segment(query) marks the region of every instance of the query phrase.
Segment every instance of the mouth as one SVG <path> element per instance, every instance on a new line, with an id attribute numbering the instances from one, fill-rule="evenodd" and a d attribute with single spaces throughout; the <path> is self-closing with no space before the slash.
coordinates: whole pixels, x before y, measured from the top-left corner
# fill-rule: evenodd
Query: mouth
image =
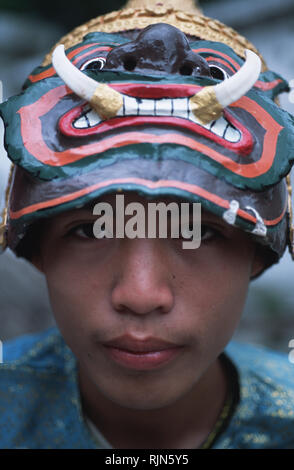
<path id="1" fill-rule="evenodd" d="M 146 116 L 147 117 L 172 117 L 182 119 L 198 125 L 209 131 L 213 134 L 231 143 L 238 143 L 242 136 L 240 131 L 230 123 L 226 117 L 222 116 L 218 119 L 206 125 L 201 124 L 192 111 L 189 98 L 151 99 L 134 98 L 134 97 L 123 95 L 123 105 L 117 114 L 117 118 L 138 117 Z M 77 130 L 88 129 L 96 129 L 103 121 L 97 113 L 87 105 L 81 115 L 72 121 L 72 127 Z"/>
<path id="2" fill-rule="evenodd" d="M 183 349 L 183 346 L 171 343 L 155 338 L 140 339 L 126 335 L 103 344 L 104 348 L 108 357 L 113 361 L 127 368 L 137 370 L 150 370 L 169 363 L 179 355 Z"/>
<path id="3" fill-rule="evenodd" d="M 198 120 L 191 108 L 191 97 L 200 91 L 201 87 L 194 85 L 163 84 L 159 86 L 150 84 L 116 84 L 111 85 L 114 89 L 120 92 L 123 99 L 123 103 L 116 117 L 104 121 L 95 110 L 88 103 L 84 103 L 71 109 L 62 116 L 59 122 L 59 128 L 62 134 L 68 137 L 90 137 L 95 135 L 106 136 L 107 132 L 121 130 L 121 133 L 128 133 L 130 128 L 143 127 L 143 134 L 150 126 L 154 127 L 165 126 L 165 132 L 174 128 L 179 129 L 180 134 L 184 131 L 205 137 L 205 138 L 239 154 L 247 155 L 253 150 L 254 140 L 249 130 L 235 116 L 231 111 L 226 109 L 221 117 L 205 125 Z"/>

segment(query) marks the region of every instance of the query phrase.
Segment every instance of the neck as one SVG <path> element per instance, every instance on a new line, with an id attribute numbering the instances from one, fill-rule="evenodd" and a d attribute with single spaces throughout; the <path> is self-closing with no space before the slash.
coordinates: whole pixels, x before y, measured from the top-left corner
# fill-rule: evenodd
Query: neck
<path id="1" fill-rule="evenodd" d="M 189 392 L 174 403 L 163 408 L 151 410 L 135 410 L 121 406 L 107 399 L 97 388 L 84 372 L 84 368 L 79 368 L 79 378 L 83 409 L 85 413 L 97 427 L 114 448 L 176 448 L 180 449 L 200 447 L 214 427 L 224 404 L 227 392 L 227 381 L 225 372 L 218 358 L 209 368 Z"/>

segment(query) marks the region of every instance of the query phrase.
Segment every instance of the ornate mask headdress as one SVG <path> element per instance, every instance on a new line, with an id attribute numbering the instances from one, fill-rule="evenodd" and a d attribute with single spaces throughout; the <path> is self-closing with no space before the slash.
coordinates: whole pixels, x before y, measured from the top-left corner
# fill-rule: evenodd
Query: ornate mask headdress
<path id="1" fill-rule="evenodd" d="M 247 232 L 268 249 L 268 265 L 278 260 L 289 241 L 289 218 L 290 202 L 286 182 L 294 157 L 294 122 L 292 116 L 278 107 L 276 100 L 279 94 L 288 90 L 288 84 L 280 75 L 268 70 L 264 61 L 254 46 L 232 29 L 201 14 L 192 1 L 148 1 L 130 0 L 125 8 L 94 19 L 65 36 L 27 80 L 22 93 L 1 105 L 0 110 L 6 126 L 5 143 L 8 154 L 14 165 L 7 202 L 7 219 L 3 226 L 4 240 L 17 254 L 22 240 L 34 222 L 85 204 L 108 192 L 136 191 L 143 195 L 184 197 L 192 202 L 201 202 L 204 208 Z"/>

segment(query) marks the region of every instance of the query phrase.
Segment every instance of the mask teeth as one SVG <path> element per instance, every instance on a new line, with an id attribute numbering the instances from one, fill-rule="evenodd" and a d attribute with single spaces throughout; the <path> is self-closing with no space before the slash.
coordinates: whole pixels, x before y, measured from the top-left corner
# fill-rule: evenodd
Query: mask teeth
<path id="1" fill-rule="evenodd" d="M 207 124 L 202 124 L 195 116 L 192 111 L 189 98 L 146 99 L 141 99 L 123 95 L 123 105 L 118 112 L 117 117 L 137 116 L 171 116 L 189 120 L 207 129 L 216 135 L 232 143 L 236 143 L 240 141 L 241 137 L 240 131 L 230 124 L 225 117 L 221 116 L 218 120 L 212 121 Z M 88 108 L 86 112 L 79 118 L 73 124 L 75 128 L 80 129 L 95 127 L 102 121 L 99 115 L 93 109 Z"/>

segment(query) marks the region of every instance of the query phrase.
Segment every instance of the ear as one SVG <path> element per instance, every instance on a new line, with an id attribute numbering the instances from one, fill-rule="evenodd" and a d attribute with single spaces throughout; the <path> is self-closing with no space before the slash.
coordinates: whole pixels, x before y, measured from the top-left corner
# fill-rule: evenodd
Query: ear
<path id="1" fill-rule="evenodd" d="M 43 263 L 42 257 L 40 252 L 33 254 L 29 261 L 33 264 L 34 267 L 42 273 L 44 274 Z"/>
<path id="2" fill-rule="evenodd" d="M 266 265 L 265 259 L 266 253 L 265 255 L 264 250 L 256 244 L 255 247 L 255 251 L 251 267 L 251 272 L 250 279 L 252 279 L 259 275 L 262 272 Z"/>

